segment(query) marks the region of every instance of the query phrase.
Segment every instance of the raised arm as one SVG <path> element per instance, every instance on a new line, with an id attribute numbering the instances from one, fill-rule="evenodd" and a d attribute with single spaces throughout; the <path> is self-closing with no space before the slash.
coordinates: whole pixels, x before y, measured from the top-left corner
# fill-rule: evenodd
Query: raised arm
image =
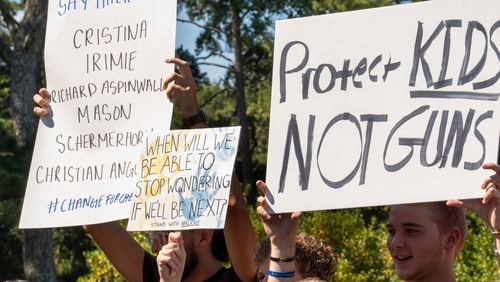
<path id="1" fill-rule="evenodd" d="M 254 261 L 256 244 L 256 237 L 246 207 L 244 200 L 241 186 L 237 177 L 233 174 L 229 199 L 229 203 L 224 231 L 225 239 L 230 259 L 234 270 L 238 277 L 243 281 L 255 281 L 257 268 Z"/>
<path id="2" fill-rule="evenodd" d="M 104 253 L 109 260 L 121 275 L 128 281 L 142 281 L 143 275 L 143 263 L 145 251 L 142 247 L 121 225 L 116 222 L 110 222 L 106 223 L 82 226 L 91 236 Z"/>
<path id="3" fill-rule="evenodd" d="M 129 281 L 142 281 L 142 269 L 145 250 L 136 242 L 124 228 L 116 222 L 110 222 L 99 224 L 82 226 L 88 232 L 110 261 L 124 278 Z M 40 117 L 45 117 L 51 115 L 50 102 L 50 94 L 47 89 L 41 88 L 38 93 L 32 97 L 36 104 L 33 110 L 34 114 Z"/>
<path id="4" fill-rule="evenodd" d="M 243 281 L 255 281 L 256 268 L 254 262 L 254 252 L 256 244 L 256 240 L 252 225 L 246 208 L 240 184 L 236 176 L 232 175 L 231 188 L 228 209 L 224 231 L 225 240 L 231 262 L 234 270 L 238 277 Z M 196 84 L 192 75 L 191 71 L 187 62 L 177 58 L 169 58 L 165 62 L 177 64 L 180 72 L 171 74 L 165 79 L 164 86 L 167 90 L 167 96 L 170 100 L 175 102 L 180 108 L 182 117 L 186 119 L 196 115 L 199 111 L 196 93 Z M 208 127 L 207 123 L 201 122 L 192 125 L 191 128 L 201 128 Z"/>
<path id="5" fill-rule="evenodd" d="M 262 195 L 258 199 L 257 213 L 260 217 L 265 231 L 270 240 L 270 251 L 269 258 L 270 258 L 267 281 L 297 281 L 295 258 L 296 244 L 295 238 L 298 232 L 301 213 L 300 212 L 277 214 L 268 214 L 266 206 L 266 200 Z M 265 194 L 268 188 L 264 182 L 259 180 L 256 184 L 260 191 Z"/>
<path id="6" fill-rule="evenodd" d="M 464 207 L 475 213 L 487 224 L 490 229 L 495 241 L 497 260 L 500 268 L 500 191 L 499 193 L 500 185 L 500 165 L 493 163 L 487 163 L 483 165 L 483 169 L 491 170 L 495 173 L 485 179 L 480 187 L 486 191 L 482 199 L 466 200 L 449 200 L 446 204 L 453 206 Z"/>
<path id="7" fill-rule="evenodd" d="M 115 222 L 84 226 L 85 230 L 90 233 L 93 238 L 106 255 L 110 261 L 125 279 L 129 281 L 143 281 L 143 271 L 149 272 L 150 266 L 147 262 L 148 271 L 144 269 L 145 250 L 132 238 L 128 232 Z M 198 104 L 196 96 L 196 87 L 187 62 L 176 58 L 166 59 L 166 63 L 174 63 L 179 66 L 180 74 L 173 73 L 166 77 L 163 87 L 167 89 L 167 97 L 180 107 L 183 118 L 188 118 L 198 111 Z M 39 109 L 35 108 L 34 112 L 44 113 L 46 106 Z M 195 125 L 201 127 L 207 127 L 202 124 Z M 42 107 L 43 104 L 37 103 Z M 40 95 L 44 95 L 43 91 Z M 38 96 L 36 100 L 40 100 Z M 159 271 L 160 275 L 163 272 Z"/>
<path id="8" fill-rule="evenodd" d="M 189 66 L 188 62 L 178 58 L 169 58 L 164 61 L 169 64 L 175 64 L 178 68 L 179 71 L 172 73 L 166 77 L 163 84 L 163 88 L 165 88 L 168 99 L 176 104 L 180 109 L 181 115 L 184 120 L 190 119 L 198 114 L 200 109 L 198 104 L 196 90 L 196 84 Z M 189 126 L 193 129 L 198 128 L 205 128 L 209 126 L 203 121 L 199 121 Z"/>

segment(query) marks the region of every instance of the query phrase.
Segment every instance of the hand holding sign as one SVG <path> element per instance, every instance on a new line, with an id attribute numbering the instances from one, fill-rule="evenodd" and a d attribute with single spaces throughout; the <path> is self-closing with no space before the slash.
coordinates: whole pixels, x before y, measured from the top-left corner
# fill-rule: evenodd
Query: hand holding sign
<path id="1" fill-rule="evenodd" d="M 499 101 L 498 43 L 493 39 L 498 37 L 500 26 L 497 15 L 486 12 L 500 9 L 498 1 L 486 0 L 479 6 L 473 1 L 461 0 L 457 1 L 438 1 L 277 21 L 276 27 L 269 139 L 266 181 L 269 185 L 274 201 L 268 203 L 276 213 L 286 212 L 346 208 L 471 198 L 482 196 L 478 191 L 469 189 L 482 175 L 480 165 L 498 154 L 498 133 L 500 128 Z M 329 26 L 336 40 L 327 40 L 320 29 Z"/>
<path id="2" fill-rule="evenodd" d="M 147 138 L 145 144 L 148 152 L 142 157 L 141 163 L 142 179 L 136 182 L 135 197 L 127 229 L 132 231 L 149 230 L 172 230 L 210 228 L 223 228 L 226 216 L 231 179 L 240 131 L 240 127 L 228 127 L 224 128 L 197 129 L 193 130 L 172 130 L 169 134 L 151 139 Z"/>
<path id="3" fill-rule="evenodd" d="M 103 5 L 100 1 L 79 5 L 69 1 L 49 0 L 44 57 L 47 87 L 35 95 L 35 114 L 43 118 L 38 130 L 20 221 L 20 228 L 37 228 L 101 223 L 128 217 L 135 182 L 140 176 L 140 158 L 146 136 L 163 134 L 169 130 L 173 105 L 162 95 L 163 75 L 172 67 L 165 64 L 162 59 L 175 53 L 175 36 L 176 0 L 120 1 L 120 5 Z M 117 19 L 116 14 L 123 15 Z"/>
<path id="4" fill-rule="evenodd" d="M 464 207 L 476 213 L 481 218 L 496 232 L 500 231 L 500 193 L 498 190 L 500 187 L 500 165 L 492 163 L 483 164 L 483 169 L 489 169 L 497 172 L 486 179 L 485 179 L 481 186 L 482 189 L 485 189 L 485 193 L 482 199 L 462 200 L 451 200 L 447 201 L 447 205 L 458 207 Z"/>
<path id="5" fill-rule="evenodd" d="M 181 281 L 182 275 L 183 273 L 187 255 L 185 250 L 181 232 L 171 232 L 169 235 L 169 240 L 168 244 L 164 245 L 157 257 L 158 268 L 161 282 L 174 282 Z"/>
<path id="6" fill-rule="evenodd" d="M 282 244 L 289 244 L 295 242 L 295 237 L 298 231 L 301 213 L 297 212 L 280 214 L 269 214 L 267 210 L 268 208 L 265 197 L 261 196 L 257 200 L 259 205 L 257 208 L 257 213 L 260 217 L 265 231 L 271 242 L 276 244 L 279 246 Z M 265 182 L 258 180 L 256 184 L 259 190 L 264 194 L 269 190 Z"/>
<path id="7" fill-rule="evenodd" d="M 33 99 L 36 104 L 36 105 L 33 110 L 34 114 L 39 117 L 44 117 L 48 116 L 51 111 L 50 110 L 50 102 L 51 98 L 50 94 L 47 89 L 43 88 L 41 88 L 38 93 L 33 96 Z"/>
<path id="8" fill-rule="evenodd" d="M 181 110 L 181 114 L 184 118 L 188 118 L 197 112 L 198 108 L 198 103 L 196 93 L 196 84 L 189 66 L 188 62 L 185 61 L 178 58 L 169 58 L 164 62 L 177 65 L 180 73 L 172 73 L 166 77 L 162 87 L 166 89 L 167 97 L 173 102 L 179 106 Z"/>

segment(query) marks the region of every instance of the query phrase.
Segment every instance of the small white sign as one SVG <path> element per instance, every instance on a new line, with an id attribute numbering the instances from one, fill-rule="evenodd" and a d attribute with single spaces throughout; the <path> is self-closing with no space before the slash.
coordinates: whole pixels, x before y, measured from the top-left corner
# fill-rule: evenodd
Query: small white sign
<path id="1" fill-rule="evenodd" d="M 174 69 L 163 61 L 175 54 L 176 0 L 154 0 L 142 1 L 132 0 L 114 1 L 92 0 L 49 0 L 45 52 L 45 62 L 47 86 L 52 96 L 51 104 L 53 116 L 42 119 L 39 125 L 20 222 L 20 228 L 38 228 L 90 224 L 128 218 L 136 180 L 140 178 L 140 157 L 148 136 L 169 132 L 172 107 L 162 88 L 163 78 Z"/>
<path id="2" fill-rule="evenodd" d="M 137 183 L 134 193 L 135 199 L 132 207 L 127 229 L 133 231 L 156 230 L 176 230 L 206 228 L 224 228 L 234 164 L 237 151 L 240 127 L 227 127 L 190 130 L 174 130 L 164 136 L 158 137 L 149 144 L 147 153 L 143 158 L 141 164 L 143 180 Z"/>
<path id="3" fill-rule="evenodd" d="M 487 173 L 479 168 L 483 162 L 497 160 L 500 126 L 500 50 L 500 19 L 496 11 L 500 11 L 500 2 L 495 0 L 456 0 L 452 1 L 437 1 L 280 21 L 276 24 L 270 130 L 266 181 L 271 189 L 267 196 L 271 208 L 276 212 L 300 211 L 344 208 L 443 200 L 454 198 L 471 198 L 483 196 L 479 185 Z"/>

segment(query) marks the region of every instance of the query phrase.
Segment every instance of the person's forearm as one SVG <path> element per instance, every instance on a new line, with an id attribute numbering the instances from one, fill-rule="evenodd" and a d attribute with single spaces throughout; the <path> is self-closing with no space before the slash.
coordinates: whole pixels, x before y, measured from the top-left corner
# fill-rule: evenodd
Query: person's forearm
<path id="1" fill-rule="evenodd" d="M 224 233 L 227 247 L 233 268 L 238 276 L 243 281 L 255 281 L 255 277 L 257 270 L 254 260 L 254 254 L 256 246 L 256 238 L 245 204 L 241 187 L 237 178 L 235 175 L 232 176 L 231 189 Z"/>
<path id="2" fill-rule="evenodd" d="M 109 222 L 100 224 L 88 225 L 83 226 L 84 230 L 89 233 L 97 244 L 105 254 L 109 260 L 123 277 L 128 281 L 142 281 L 142 277 L 144 253 L 144 249 L 131 236 L 123 227 L 116 222 Z"/>
<path id="3" fill-rule="evenodd" d="M 295 266 L 295 250 L 296 250 L 294 238 L 273 238 L 270 243 L 270 260 L 268 274 L 268 281 L 298 281 Z"/>
<path id="4" fill-rule="evenodd" d="M 495 247 L 494 247 L 496 259 L 497 259 L 498 270 L 500 273 L 500 233 L 496 232 L 497 231 L 492 231 L 493 237 L 494 239 L 494 243 Z"/>

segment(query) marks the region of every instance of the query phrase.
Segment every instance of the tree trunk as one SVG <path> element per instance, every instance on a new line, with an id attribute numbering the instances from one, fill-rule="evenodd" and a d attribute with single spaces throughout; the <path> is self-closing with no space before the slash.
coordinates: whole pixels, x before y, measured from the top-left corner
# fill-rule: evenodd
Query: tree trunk
<path id="1" fill-rule="evenodd" d="M 25 14 L 16 33 L 12 35 L 14 43 L 13 57 L 11 59 L 11 79 L 10 110 L 13 121 L 16 138 L 20 146 L 25 146 L 33 138 L 36 127 L 36 119 L 32 111 L 33 105 L 32 98 L 33 94 L 37 92 L 41 82 L 41 76 L 43 56 L 44 39 L 47 11 L 47 1 L 27 0 L 25 6 Z"/>
<path id="2" fill-rule="evenodd" d="M 23 231 L 23 259 L 25 279 L 31 282 L 42 282 L 47 281 L 49 282 L 56 281 L 56 276 L 53 255 L 53 247 L 51 233 L 50 229 L 27 229 Z"/>
<path id="3" fill-rule="evenodd" d="M 242 161 L 243 177 L 243 181 L 246 183 L 253 183 L 251 155 L 249 145 L 249 138 L 246 108 L 246 103 L 244 87 L 244 65 L 242 57 L 242 45 L 240 25 L 241 25 L 241 19 L 237 5 L 231 0 L 232 32 L 232 43 L 234 50 L 234 60 L 235 82 L 237 101 L 236 109 L 241 128 L 240 137 L 240 143 L 239 150 Z"/>
<path id="4" fill-rule="evenodd" d="M 27 0 L 25 4 L 24 16 L 16 32 L 12 34 L 14 43 L 13 56 L 10 61 L 11 74 L 10 110 L 13 121 L 16 138 L 19 146 L 28 148 L 34 136 L 37 123 L 32 111 L 33 106 L 32 97 L 38 90 L 41 84 L 41 78 L 45 29 L 46 24 L 48 1 Z M 32 282 L 41 281 L 56 281 L 51 232 L 50 228 L 38 230 L 28 229 L 23 231 L 23 256 L 25 279 Z"/>

